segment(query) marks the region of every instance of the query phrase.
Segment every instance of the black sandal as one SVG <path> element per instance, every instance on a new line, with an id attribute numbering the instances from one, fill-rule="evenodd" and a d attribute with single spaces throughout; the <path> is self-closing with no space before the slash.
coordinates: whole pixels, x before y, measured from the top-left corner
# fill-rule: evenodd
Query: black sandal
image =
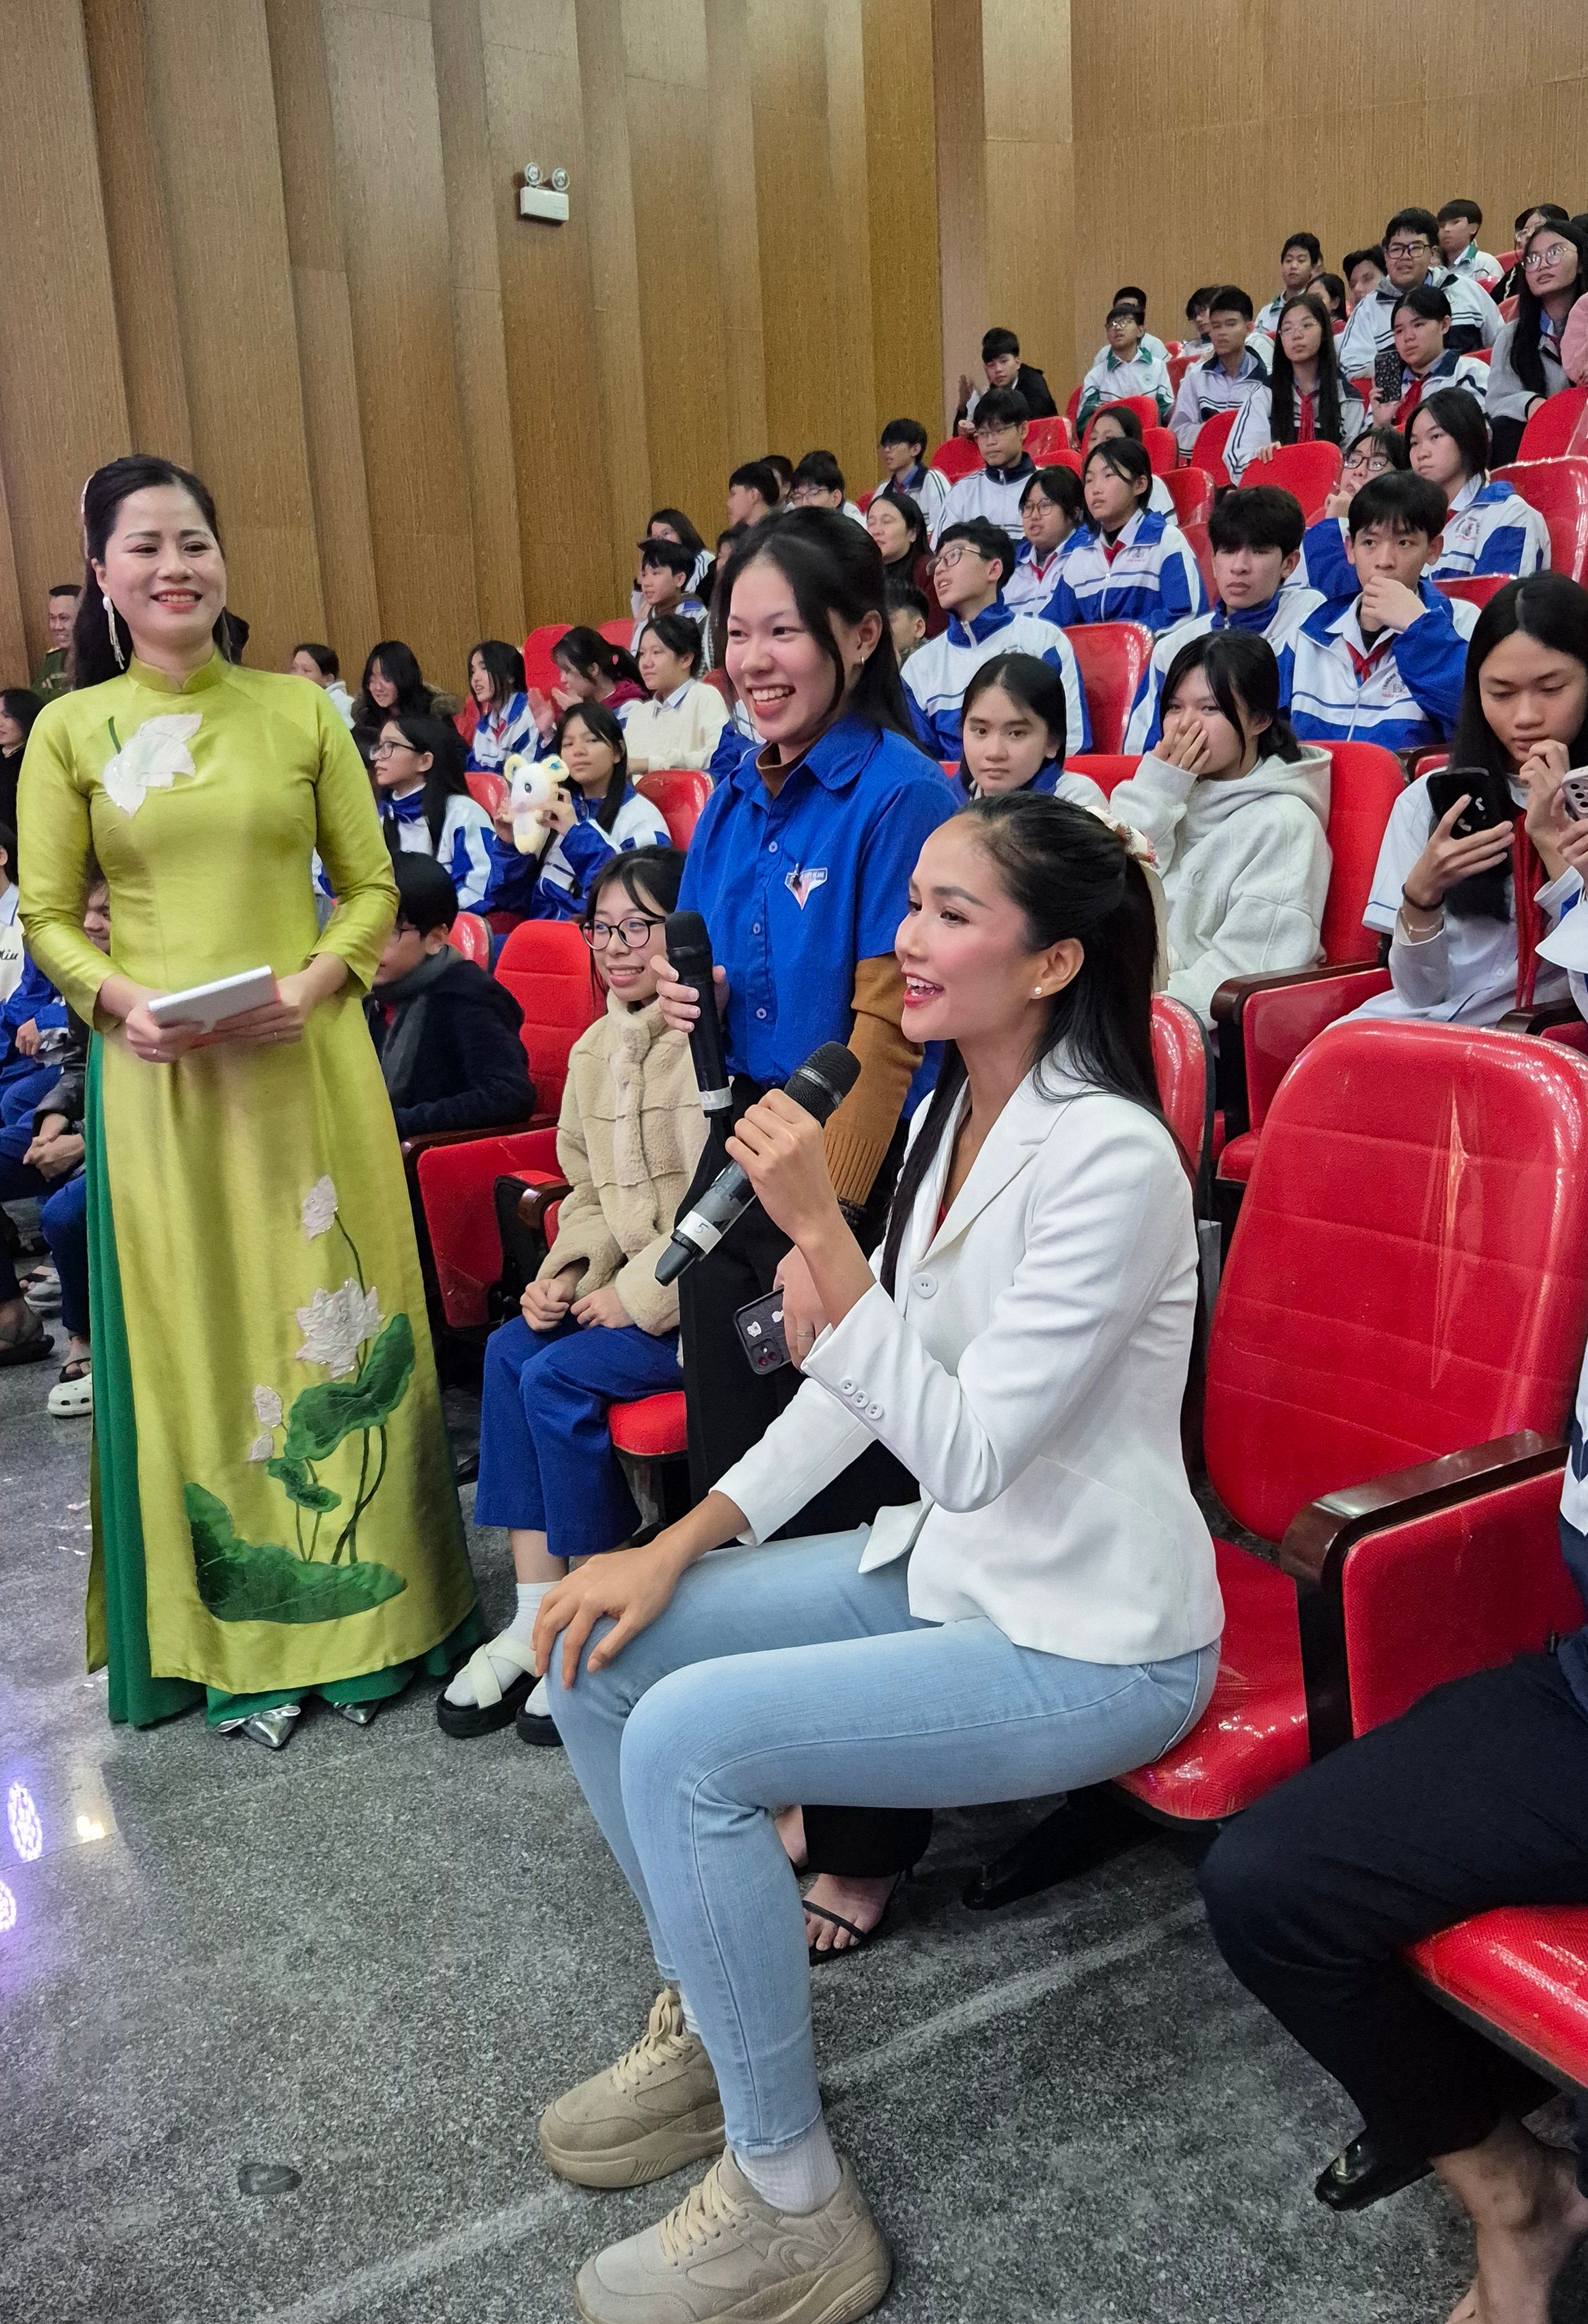
<path id="1" fill-rule="evenodd" d="M 444 1690 L 436 1701 L 437 1722 L 444 1733 L 456 1739 L 475 1739 L 509 1725 L 536 1683 L 533 1670 L 522 1670 L 489 1703 L 459 1704 L 449 1702 Z M 488 1685 L 496 1685 L 495 1675 L 485 1660 L 489 1647 L 482 1645 L 464 1667 L 475 1673 L 476 1695 Z M 510 1658 L 499 1639 L 491 1641 L 504 1661 Z"/>
<path id="2" fill-rule="evenodd" d="M 828 1908 L 814 1904 L 806 1895 L 801 1898 L 802 1910 L 844 1932 L 853 1941 L 844 1948 L 809 1946 L 808 1960 L 812 1966 L 863 1952 L 882 1932 L 906 1876 L 898 1874 L 876 1922 L 870 1930 L 862 1930 L 855 1923 Z"/>

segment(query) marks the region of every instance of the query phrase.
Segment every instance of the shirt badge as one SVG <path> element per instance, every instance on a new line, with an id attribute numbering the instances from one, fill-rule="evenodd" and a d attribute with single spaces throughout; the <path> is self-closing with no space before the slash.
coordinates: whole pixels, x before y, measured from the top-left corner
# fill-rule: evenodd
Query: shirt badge
<path id="1" fill-rule="evenodd" d="M 785 885 L 802 912 L 810 895 L 826 881 L 828 874 L 826 867 L 800 868 L 785 874 Z"/>

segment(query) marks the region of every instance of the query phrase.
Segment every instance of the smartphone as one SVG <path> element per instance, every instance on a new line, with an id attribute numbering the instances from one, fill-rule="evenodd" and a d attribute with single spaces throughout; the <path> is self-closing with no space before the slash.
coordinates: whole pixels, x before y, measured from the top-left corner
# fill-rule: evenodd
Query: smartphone
<path id="1" fill-rule="evenodd" d="M 1588 819 L 1588 772 L 1569 773 L 1562 781 L 1560 795 L 1564 810 L 1568 818 L 1574 821 Z"/>
<path id="2" fill-rule="evenodd" d="M 1503 777 L 1484 767 L 1440 770 L 1427 776 L 1428 797 L 1436 825 L 1464 794 L 1471 802 L 1452 827 L 1452 836 L 1463 839 L 1485 830 L 1514 823 L 1522 813 Z"/>
<path id="3" fill-rule="evenodd" d="M 742 1307 L 734 1314 L 735 1327 L 752 1370 L 758 1375 L 766 1375 L 791 1362 L 784 1330 L 782 1290 L 776 1290 Z"/>

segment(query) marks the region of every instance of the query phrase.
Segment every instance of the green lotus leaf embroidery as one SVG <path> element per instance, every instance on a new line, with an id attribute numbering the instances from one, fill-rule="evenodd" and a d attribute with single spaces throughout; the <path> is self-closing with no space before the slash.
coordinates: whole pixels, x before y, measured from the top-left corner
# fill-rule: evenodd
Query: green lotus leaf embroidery
<path id="1" fill-rule="evenodd" d="M 324 1462 L 350 1434 L 382 1427 L 406 1391 L 415 1366 L 415 1344 L 407 1314 L 399 1313 L 388 1319 L 355 1379 L 317 1383 L 300 1393 L 289 1416 L 282 1455 L 290 1462 Z"/>
<path id="2" fill-rule="evenodd" d="M 237 1537 L 227 1505 L 200 1486 L 188 1484 L 184 1495 L 200 1598 L 209 1612 L 219 1620 L 306 1624 L 340 1618 L 366 1611 L 405 1591 L 405 1580 L 385 1566 L 371 1562 L 325 1564 L 300 1558 L 276 1544 L 252 1545 Z"/>
<path id="3" fill-rule="evenodd" d="M 290 1457 L 274 1457 L 265 1462 L 266 1473 L 282 1484 L 290 1500 L 299 1508 L 322 1514 L 341 1505 L 341 1495 L 317 1482 L 302 1462 Z"/>

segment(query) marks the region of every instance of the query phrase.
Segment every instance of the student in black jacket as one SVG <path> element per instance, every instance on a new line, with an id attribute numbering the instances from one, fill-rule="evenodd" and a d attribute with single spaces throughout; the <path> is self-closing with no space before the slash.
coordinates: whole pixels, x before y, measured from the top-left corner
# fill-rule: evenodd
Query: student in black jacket
<path id="1" fill-rule="evenodd" d="M 520 1123 L 534 1111 L 534 1091 L 519 1034 L 522 1012 L 509 992 L 486 973 L 449 948 L 447 935 L 457 913 L 457 890 L 447 871 L 430 856 L 403 853 L 393 862 L 399 901 L 397 921 L 383 952 L 366 1009 L 401 1136 Z"/>
<path id="2" fill-rule="evenodd" d="M 982 360 L 989 389 L 1013 388 L 1024 397 L 1030 420 L 1057 416 L 1057 407 L 1042 371 L 1021 362 L 1019 338 L 1012 330 L 995 326 L 983 333 Z M 958 383 L 959 403 L 954 419 L 956 434 L 974 435 L 976 407 L 983 391 L 977 391 L 967 375 L 962 374 Z"/>

